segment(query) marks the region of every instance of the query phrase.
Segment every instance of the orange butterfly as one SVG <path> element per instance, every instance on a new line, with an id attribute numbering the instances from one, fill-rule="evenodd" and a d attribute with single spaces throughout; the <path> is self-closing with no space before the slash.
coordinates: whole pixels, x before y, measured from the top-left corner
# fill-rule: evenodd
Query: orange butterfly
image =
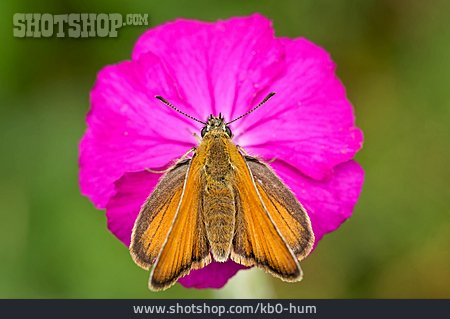
<path id="1" fill-rule="evenodd" d="M 182 112 L 161 97 L 157 98 L 177 111 L 205 125 L 201 132 L 202 141 L 197 148 L 190 150 L 193 154 L 191 159 L 180 159 L 162 178 L 141 209 L 133 229 L 130 248 L 131 255 L 136 264 L 147 270 L 154 265 L 149 279 L 149 288 L 153 290 L 166 289 L 174 284 L 178 278 L 188 274 L 190 270 L 205 267 L 213 260 L 223 262 L 230 258 L 237 263 L 248 266 L 256 266 L 285 281 L 299 281 L 303 277 L 299 261 L 306 257 L 312 249 L 314 237 L 309 218 L 305 210 L 293 194 L 268 165 L 256 158 L 246 155 L 242 149 L 231 141 L 232 135 L 229 124 L 252 112 L 275 94 L 271 92 L 259 105 L 243 115 L 227 123 L 222 116 L 216 117 L 211 115 L 205 123 Z"/>

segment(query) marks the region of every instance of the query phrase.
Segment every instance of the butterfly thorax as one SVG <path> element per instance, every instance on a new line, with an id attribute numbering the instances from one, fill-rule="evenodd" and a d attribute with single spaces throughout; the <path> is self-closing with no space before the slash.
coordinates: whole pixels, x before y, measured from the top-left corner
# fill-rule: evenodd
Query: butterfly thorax
<path id="1" fill-rule="evenodd" d="M 204 174 L 202 174 L 204 189 L 203 212 L 207 236 L 214 259 L 218 261 L 226 261 L 229 256 L 234 233 L 235 221 L 235 217 L 234 196 L 232 183 L 233 177 L 233 168 L 230 160 L 229 147 L 234 145 L 230 142 L 230 137 L 221 126 L 216 126 L 208 131 L 203 137 L 202 142 L 197 151 L 197 155 L 201 158 L 205 158 L 203 169 Z"/>

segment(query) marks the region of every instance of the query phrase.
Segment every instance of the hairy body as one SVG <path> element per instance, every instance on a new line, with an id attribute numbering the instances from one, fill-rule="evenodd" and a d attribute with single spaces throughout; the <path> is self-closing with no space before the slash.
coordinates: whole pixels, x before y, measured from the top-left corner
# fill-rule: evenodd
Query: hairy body
<path id="1" fill-rule="evenodd" d="M 203 169 L 204 174 L 202 175 L 204 188 L 204 193 L 202 206 L 206 232 L 214 259 L 218 261 L 226 261 L 230 253 L 235 227 L 235 204 L 233 188 L 233 169 L 228 150 L 228 141 L 223 131 L 217 131 L 204 137 L 207 139 L 197 151 L 199 158 L 205 158 Z"/>

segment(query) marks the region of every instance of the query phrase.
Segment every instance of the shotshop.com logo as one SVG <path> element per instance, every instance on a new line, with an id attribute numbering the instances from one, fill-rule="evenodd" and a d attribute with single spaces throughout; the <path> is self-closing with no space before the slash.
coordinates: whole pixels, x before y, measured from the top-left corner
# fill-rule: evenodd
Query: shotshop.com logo
<path id="1" fill-rule="evenodd" d="M 130 25 L 148 25 L 148 14 L 127 14 L 124 19 L 123 14 L 115 13 L 110 14 L 100 13 L 83 13 L 79 14 L 75 13 L 56 15 L 46 13 L 42 14 L 38 13 L 15 13 L 13 16 L 13 22 L 14 26 L 13 33 L 14 37 L 33 37 L 35 38 L 56 36 L 57 37 L 85 38 L 92 37 L 118 37 L 117 30 L 123 26 Z"/>

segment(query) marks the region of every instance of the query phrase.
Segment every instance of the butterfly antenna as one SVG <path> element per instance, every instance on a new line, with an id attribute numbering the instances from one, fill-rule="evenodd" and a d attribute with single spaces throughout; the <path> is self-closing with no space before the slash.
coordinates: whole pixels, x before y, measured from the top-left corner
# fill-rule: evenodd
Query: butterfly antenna
<path id="1" fill-rule="evenodd" d="M 238 117 L 227 123 L 225 124 L 228 125 L 246 116 L 251 113 L 257 109 L 269 100 L 272 96 L 276 94 L 277 93 L 271 92 L 256 106 L 247 112 Z"/>
<path id="2" fill-rule="evenodd" d="M 162 97 L 157 95 L 157 96 L 154 97 L 159 100 L 176 111 L 185 116 L 193 120 L 203 124 L 205 125 L 208 124 L 180 110 L 165 99 Z"/>

